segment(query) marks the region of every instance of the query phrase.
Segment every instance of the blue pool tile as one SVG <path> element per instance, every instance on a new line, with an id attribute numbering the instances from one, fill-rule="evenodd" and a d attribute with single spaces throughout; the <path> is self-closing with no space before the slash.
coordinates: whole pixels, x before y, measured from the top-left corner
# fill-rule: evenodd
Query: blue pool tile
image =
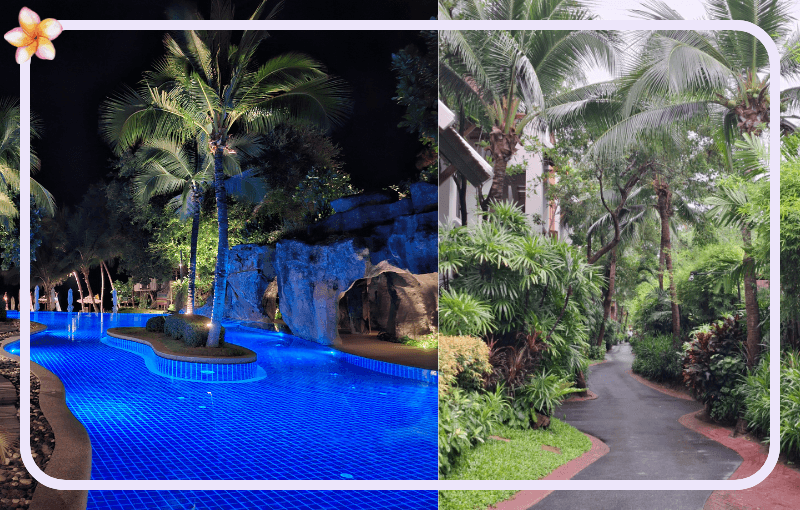
<path id="1" fill-rule="evenodd" d="M 357 479 L 436 479 L 437 473 L 436 373 L 379 362 L 368 367 L 329 348 L 283 334 L 257 331 L 227 323 L 226 339 L 255 351 L 264 377 L 252 382 L 189 381 L 149 370 L 145 355 L 113 347 L 101 341 L 107 327 L 143 326 L 149 316 L 128 314 L 117 315 L 36 313 L 31 319 L 47 324 L 48 330 L 32 337 L 32 359 L 57 374 L 66 385 L 68 406 L 88 430 L 93 447 L 92 479 L 340 479 L 343 472 Z M 260 494 L 259 506 L 234 506 L 230 508 L 296 508 L 269 503 L 276 493 L 230 493 L 212 501 L 236 501 L 236 494 Z M 324 500 L 316 500 L 310 492 L 304 508 L 324 508 Z M 115 497 L 113 492 L 92 492 L 92 500 Z M 388 505 L 374 508 L 428 508 L 424 505 Z M 203 508 L 218 508 L 199 496 Z M 170 508 L 166 499 L 157 508 Z M 334 502 L 329 508 L 345 508 Z"/>

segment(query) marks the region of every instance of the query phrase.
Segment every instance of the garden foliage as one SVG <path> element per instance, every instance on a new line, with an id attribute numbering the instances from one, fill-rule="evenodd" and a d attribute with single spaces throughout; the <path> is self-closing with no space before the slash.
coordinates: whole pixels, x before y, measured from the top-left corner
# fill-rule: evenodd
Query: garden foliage
<path id="1" fill-rule="evenodd" d="M 631 344 L 635 357 L 632 366 L 632 371 L 652 381 L 672 381 L 680 378 L 682 374 L 682 352 L 673 346 L 673 337 L 669 334 L 662 334 L 658 335 L 645 335 Z"/>
<path id="2" fill-rule="evenodd" d="M 731 316 L 705 327 L 699 329 L 693 333 L 693 339 L 686 346 L 683 361 L 683 375 L 684 381 L 698 399 L 706 405 L 706 409 L 713 418 L 719 421 L 733 421 L 739 416 L 739 401 L 736 388 L 746 371 L 743 355 L 743 346 L 746 339 L 746 329 L 739 316 Z"/>
<path id="3" fill-rule="evenodd" d="M 168 335 L 178 340 L 182 340 L 185 345 L 189 347 L 198 347 L 205 346 L 208 335 L 208 326 L 211 320 L 207 317 L 199 315 L 190 315 L 176 314 L 165 317 L 164 324 L 164 332 Z M 219 346 L 224 346 L 224 327 L 221 328 Z"/>
<path id="4" fill-rule="evenodd" d="M 517 354 L 533 335 L 538 343 L 535 349 L 528 349 L 528 355 L 538 355 L 547 366 L 572 365 L 576 352 L 573 346 L 583 347 L 588 341 L 588 315 L 600 293 L 600 277 L 595 268 L 587 264 L 585 256 L 569 245 L 535 234 L 529 220 L 514 203 L 492 203 L 492 210 L 482 213 L 483 220 L 465 227 L 445 228 L 441 229 L 440 258 L 448 264 L 441 271 L 452 275 L 440 301 L 440 326 L 443 333 L 480 335 L 500 340 L 500 345 L 517 347 Z"/>
<path id="5" fill-rule="evenodd" d="M 783 353 L 780 365 L 781 374 L 780 417 L 780 451 L 792 460 L 800 460 L 800 354 L 790 350 Z M 745 378 L 740 390 L 745 409 L 744 416 L 750 430 L 760 435 L 769 436 L 770 417 L 769 356 L 764 355 L 757 367 Z"/>
<path id="6" fill-rule="evenodd" d="M 146 325 L 146 330 L 152 332 L 164 332 L 165 328 L 165 316 L 157 316 L 151 318 L 147 320 Z"/>
<path id="7" fill-rule="evenodd" d="M 456 387 L 468 390 L 474 390 L 483 389 L 483 378 L 492 371 L 489 362 L 489 349 L 485 342 L 478 338 L 465 336 L 439 336 L 439 384 L 440 392 Z"/>

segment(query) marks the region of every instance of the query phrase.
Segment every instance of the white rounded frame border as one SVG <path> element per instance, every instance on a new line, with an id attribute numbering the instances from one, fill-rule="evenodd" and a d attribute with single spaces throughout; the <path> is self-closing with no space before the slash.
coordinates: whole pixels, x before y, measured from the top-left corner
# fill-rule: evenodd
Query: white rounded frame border
<path id="1" fill-rule="evenodd" d="M 30 413 L 20 413 L 21 456 L 27 469 L 38 482 L 57 490 L 667 490 L 740 490 L 755 486 L 767 477 L 778 461 L 779 446 L 777 441 L 770 443 L 768 456 L 764 465 L 750 477 L 734 480 L 397 480 L 65 480 L 46 475 L 34 462 L 29 441 L 23 433 L 30 430 Z M 732 30 L 746 32 L 756 37 L 767 50 L 770 63 L 770 96 L 780 98 L 780 56 L 774 41 L 760 28 L 746 21 L 666 20 L 496 21 L 392 21 L 380 20 L 360 21 L 298 20 L 276 21 L 216 20 L 60 20 L 64 30 L 110 31 L 121 30 L 163 31 L 178 30 L 249 30 L 294 31 L 349 30 L 373 31 L 380 30 L 607 30 L 628 31 L 651 30 Z M 20 66 L 20 196 L 30 195 L 30 65 L 31 59 Z M 779 437 L 780 389 L 780 328 L 770 328 L 770 437 Z M 27 300 L 20 300 L 21 409 L 30 408 L 30 319 Z M 773 100 L 770 105 L 770 204 L 780 204 L 780 132 L 778 128 L 780 102 Z M 20 288 L 30 288 L 30 209 L 20 206 Z M 780 264 L 779 251 L 774 249 L 770 251 L 771 282 L 770 287 L 770 315 L 780 318 Z M 770 245 L 779 247 L 779 207 L 770 207 Z"/>

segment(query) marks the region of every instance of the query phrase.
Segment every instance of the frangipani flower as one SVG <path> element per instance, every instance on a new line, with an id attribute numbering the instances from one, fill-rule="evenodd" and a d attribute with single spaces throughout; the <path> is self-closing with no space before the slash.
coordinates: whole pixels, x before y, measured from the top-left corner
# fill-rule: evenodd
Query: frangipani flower
<path id="1" fill-rule="evenodd" d="M 60 35 L 62 28 L 61 24 L 54 18 L 49 18 L 42 21 L 36 13 L 27 7 L 23 7 L 19 14 L 20 27 L 13 29 L 4 35 L 5 40 L 18 48 L 16 52 L 16 60 L 19 65 L 32 58 L 33 54 L 42 59 L 51 60 L 55 58 L 55 48 L 51 41 Z"/>

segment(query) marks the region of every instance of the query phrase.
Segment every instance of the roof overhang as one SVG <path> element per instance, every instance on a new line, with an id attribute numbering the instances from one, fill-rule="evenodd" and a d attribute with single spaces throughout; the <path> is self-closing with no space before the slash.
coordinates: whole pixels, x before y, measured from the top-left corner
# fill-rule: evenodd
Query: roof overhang
<path id="1" fill-rule="evenodd" d="M 493 177 L 493 171 L 491 165 L 454 129 L 455 115 L 440 100 L 438 104 L 439 124 L 439 142 L 440 154 L 450 162 L 472 184 L 477 187 Z"/>

